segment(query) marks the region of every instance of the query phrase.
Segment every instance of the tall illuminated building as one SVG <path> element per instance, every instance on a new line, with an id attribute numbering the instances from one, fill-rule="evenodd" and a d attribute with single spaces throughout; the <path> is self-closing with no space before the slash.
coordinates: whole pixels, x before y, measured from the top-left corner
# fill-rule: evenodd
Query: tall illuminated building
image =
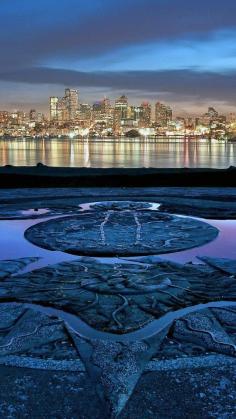
<path id="1" fill-rule="evenodd" d="M 151 114 L 152 110 L 151 105 L 147 102 L 143 102 L 139 108 L 140 109 L 139 116 L 139 124 L 140 128 L 146 128 L 150 127 L 151 123 Z"/>
<path id="2" fill-rule="evenodd" d="M 10 117 L 8 116 L 10 115 L 8 111 L 0 111 L 0 124 L 7 124 L 5 123 L 9 122 Z"/>
<path id="3" fill-rule="evenodd" d="M 125 95 L 122 96 L 116 100 L 115 105 L 115 110 L 119 111 L 121 116 L 121 119 L 125 119 L 127 118 L 128 108 L 128 99 Z"/>
<path id="4" fill-rule="evenodd" d="M 228 122 L 231 123 L 235 123 L 236 121 L 236 113 L 231 112 L 230 114 L 229 112 L 228 118 Z"/>
<path id="5" fill-rule="evenodd" d="M 213 119 L 218 117 L 219 114 L 218 113 L 215 109 L 214 107 L 208 107 L 208 113 L 207 111 L 206 115 Z"/>
<path id="6" fill-rule="evenodd" d="M 67 88 L 66 90 L 65 88 L 65 99 L 67 111 L 68 111 L 68 115 L 70 120 L 74 120 L 76 116 L 77 112 L 79 108 L 79 95 L 78 90 L 74 89 Z"/>
<path id="7" fill-rule="evenodd" d="M 86 103 L 81 103 L 79 106 L 79 113 L 80 119 L 85 120 L 91 120 L 91 114 L 92 112 L 91 105 L 90 105 Z"/>
<path id="8" fill-rule="evenodd" d="M 37 117 L 37 114 L 35 109 L 31 109 L 29 113 L 29 117 L 30 121 L 35 121 Z"/>
<path id="9" fill-rule="evenodd" d="M 52 121 L 56 121 L 58 118 L 58 104 L 59 98 L 57 97 L 50 97 L 50 120 Z"/>
<path id="10" fill-rule="evenodd" d="M 101 103 L 102 109 L 102 113 L 107 116 L 110 114 L 111 106 L 110 100 L 108 98 L 104 98 Z"/>
<path id="11" fill-rule="evenodd" d="M 102 115 L 102 102 L 100 101 L 98 101 L 94 103 L 92 107 L 92 117 L 93 121 L 95 121 L 101 119 Z"/>
<path id="12" fill-rule="evenodd" d="M 66 101 L 65 97 L 58 99 L 58 121 L 63 122 L 67 122 L 69 119 L 69 115 L 68 110 L 66 105 Z"/>
<path id="13" fill-rule="evenodd" d="M 119 131 L 121 124 L 121 120 L 127 119 L 128 115 L 128 108 L 129 110 L 128 103 L 128 99 L 125 95 L 122 96 L 116 100 L 115 104 L 114 113 L 114 122 L 113 127 L 115 132 L 118 131 Z"/>
<path id="14" fill-rule="evenodd" d="M 170 122 L 171 122 L 172 118 L 172 109 L 168 106 L 159 102 L 157 102 L 155 106 L 155 123 L 162 127 L 167 127 Z"/>

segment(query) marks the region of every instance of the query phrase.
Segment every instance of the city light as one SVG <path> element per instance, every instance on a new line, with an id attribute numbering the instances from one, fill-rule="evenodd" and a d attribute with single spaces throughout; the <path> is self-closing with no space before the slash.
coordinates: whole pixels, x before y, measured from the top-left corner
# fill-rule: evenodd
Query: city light
<path id="1" fill-rule="evenodd" d="M 176 115 L 169 104 L 159 102 L 151 103 L 144 101 L 139 105 L 130 104 L 127 96 L 123 95 L 116 99 L 113 104 L 107 97 L 92 104 L 79 102 L 79 90 L 66 88 L 63 97 L 51 96 L 49 100 L 49 118 L 32 108 L 29 112 L 17 111 L 11 112 L 4 110 L 0 111 L 0 137 L 7 138 L 79 138 L 93 138 L 142 137 L 146 138 L 153 137 L 176 137 L 203 138 L 225 140 L 236 137 L 236 115 L 231 112 L 228 116 L 219 114 L 214 107 L 210 106 L 205 114 L 198 116 L 186 116 Z"/>

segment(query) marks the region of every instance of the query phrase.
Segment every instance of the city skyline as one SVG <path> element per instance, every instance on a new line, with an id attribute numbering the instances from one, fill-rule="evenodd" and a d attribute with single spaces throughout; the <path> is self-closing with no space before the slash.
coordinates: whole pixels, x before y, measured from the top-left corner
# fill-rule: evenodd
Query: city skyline
<path id="1" fill-rule="evenodd" d="M 144 103 L 150 104 L 152 111 L 153 118 L 155 114 L 155 106 L 157 103 L 161 103 L 168 107 L 172 109 L 173 116 L 178 117 L 199 117 L 203 115 L 211 107 L 216 108 L 220 114 L 228 115 L 232 114 L 236 114 L 236 99 L 235 101 L 235 105 L 229 108 L 222 108 L 218 102 L 206 102 L 201 108 L 197 108 L 196 112 L 192 112 L 175 107 L 176 103 L 175 102 L 165 101 L 158 98 L 150 100 L 146 97 L 135 98 L 128 96 L 127 92 L 118 92 L 116 96 L 108 97 L 105 93 L 100 95 L 100 97 L 96 97 L 87 101 L 81 95 L 81 90 L 79 90 L 75 87 L 64 87 L 64 91 L 69 90 L 78 92 L 79 98 L 78 107 L 81 105 L 89 105 L 91 108 L 94 105 L 101 103 L 105 100 L 109 100 L 111 106 L 115 106 L 116 101 L 123 96 L 127 97 L 130 106 L 138 107 Z M 37 102 L 33 104 L 38 106 L 31 106 L 30 107 L 31 103 L 23 102 L 23 108 L 21 105 L 11 106 L 0 102 L 0 112 L 7 112 L 11 113 L 18 112 L 23 112 L 27 113 L 33 110 L 43 114 L 50 119 L 50 100 L 55 98 L 56 99 L 64 99 L 64 97 L 61 90 L 57 90 L 57 94 L 53 94 L 52 92 L 48 91 L 44 101 L 41 105 Z"/>
<path id="2" fill-rule="evenodd" d="M 121 95 L 113 102 L 106 97 L 91 104 L 80 102 L 80 90 L 67 87 L 59 96 L 49 96 L 49 115 L 47 116 L 33 108 L 28 112 L 16 111 L 12 112 L 0 110 L 0 138 L 26 138 L 62 138 L 95 138 L 120 137 L 124 136 L 133 137 L 184 136 L 198 138 L 203 137 L 225 140 L 235 137 L 236 127 L 236 112 L 226 115 L 221 113 L 212 106 L 200 116 L 193 116 L 173 115 L 173 109 L 168 104 L 158 101 L 153 105 L 146 100 L 135 106 L 126 95 Z"/>
<path id="3" fill-rule="evenodd" d="M 119 0 L 89 0 L 85 2 L 80 0 L 39 2 L 13 0 L 1 4 L 0 9 L 2 20 L 0 31 L 1 57 L 0 82 L 1 95 L 0 108 L 15 109 L 23 109 L 36 108 L 45 113 L 47 108 L 46 97 L 50 94 L 56 97 L 67 85 L 79 89 L 84 102 L 92 103 L 100 96 L 105 95 L 113 100 L 125 91 L 136 105 L 144 98 L 152 103 L 157 100 L 173 105 L 177 112 L 194 114 L 201 113 L 210 103 L 225 113 L 233 111 L 236 104 L 235 90 L 236 86 L 236 58 L 235 54 L 236 26 L 235 20 L 236 4 L 231 0 L 226 0 L 223 8 L 220 1 L 204 0 L 189 3 L 185 0 L 166 1 L 160 0 Z"/>

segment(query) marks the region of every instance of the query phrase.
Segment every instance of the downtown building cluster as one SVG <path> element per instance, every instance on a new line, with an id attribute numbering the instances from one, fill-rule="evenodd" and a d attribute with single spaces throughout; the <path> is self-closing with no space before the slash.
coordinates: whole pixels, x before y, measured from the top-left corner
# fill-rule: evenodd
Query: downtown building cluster
<path id="1" fill-rule="evenodd" d="M 225 139 L 235 137 L 236 133 L 236 114 L 220 115 L 213 107 L 209 107 L 206 113 L 197 117 L 174 116 L 171 107 L 160 102 L 152 103 L 144 101 L 139 105 L 130 104 L 128 99 L 124 94 L 112 102 L 107 97 L 92 104 L 80 102 L 78 90 L 67 88 L 62 97 L 51 96 L 49 100 L 49 117 L 33 109 L 29 112 L 17 111 L 12 112 L 6 111 L 0 111 L 0 137 L 11 138 L 20 137 L 24 138 L 31 137 L 37 138 L 58 137 L 82 138 L 89 137 L 93 138 L 120 137 L 124 136 L 129 137 L 156 137 L 161 136 L 174 137 L 189 136 L 211 138 L 221 138 Z"/>
<path id="2" fill-rule="evenodd" d="M 69 127 L 71 136 L 110 137 L 124 136 L 131 137 L 135 137 L 142 136 L 146 137 L 167 136 L 205 136 L 211 138 L 225 138 L 234 136 L 236 129 L 236 114 L 232 113 L 227 116 L 219 114 L 213 107 L 209 107 L 207 112 L 199 117 L 183 117 L 179 116 L 173 117 L 173 112 L 170 106 L 159 101 L 154 104 L 144 101 L 139 106 L 130 104 L 127 97 L 123 94 L 112 103 L 107 97 L 92 104 L 84 103 L 80 103 L 79 98 L 79 91 L 71 89 L 65 89 L 65 96 L 61 98 L 55 97 L 50 97 L 50 122 L 61 135 L 65 134 L 65 129 Z"/>
<path id="3" fill-rule="evenodd" d="M 120 97 L 112 104 L 107 97 L 91 105 L 87 103 L 79 103 L 79 94 L 77 90 L 70 89 L 66 89 L 63 98 L 55 97 L 50 97 L 50 122 L 58 128 L 69 125 L 72 128 L 76 128 L 80 131 L 88 132 L 92 135 L 115 136 L 133 134 L 137 131 L 137 135 L 145 130 L 150 134 L 155 134 L 158 128 L 167 128 L 172 120 L 173 117 L 171 108 L 158 102 L 155 106 L 155 114 L 153 115 L 152 107 L 150 103 L 144 102 L 138 106 L 130 105 L 126 96 L 124 95 Z"/>

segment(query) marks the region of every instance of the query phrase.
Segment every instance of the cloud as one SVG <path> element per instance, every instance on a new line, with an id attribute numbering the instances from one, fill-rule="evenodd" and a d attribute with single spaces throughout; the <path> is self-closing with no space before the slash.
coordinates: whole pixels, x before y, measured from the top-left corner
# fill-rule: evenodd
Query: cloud
<path id="1" fill-rule="evenodd" d="M 28 0 L 13 0 L 5 5 L 0 6 L 2 17 L 0 31 L 0 40 L 2 64 L 6 68 L 31 64 L 38 65 L 48 60 L 71 57 L 96 57 L 114 50 L 133 45 L 141 45 L 148 42 L 157 42 L 172 39 L 186 38 L 190 39 L 194 36 L 200 38 L 216 30 L 235 27 L 236 2 L 232 0 L 225 0 L 223 7 L 220 0 L 200 0 L 193 2 L 186 0 L 118 0 L 85 0 L 69 0 L 32 2 Z"/>
<path id="2" fill-rule="evenodd" d="M 131 91 L 142 91 L 144 95 L 148 93 L 156 94 L 163 93 L 171 95 L 188 96 L 194 97 L 198 100 L 204 99 L 217 100 L 221 100 L 226 97 L 228 101 L 235 101 L 236 81 L 236 72 L 221 74 L 207 72 L 201 73 L 189 70 L 148 71 L 99 72 L 82 72 L 70 70 L 43 68 L 30 68 L 12 72 L 0 73 L 0 80 L 10 82 L 14 82 L 68 86 L 95 88 L 111 88 L 122 92 Z"/>
<path id="3" fill-rule="evenodd" d="M 0 29 L 0 45 L 1 57 L 0 80 L 6 83 L 13 96 L 15 84 L 30 83 L 35 86 L 48 85 L 48 96 L 55 90 L 55 86 L 77 86 L 84 89 L 109 89 L 113 92 L 120 91 L 143 92 L 144 97 L 159 94 L 172 98 L 178 95 L 180 100 L 190 97 L 199 100 L 224 100 L 230 103 L 234 101 L 236 58 L 234 47 L 236 35 L 236 0 L 225 0 L 223 5 L 221 0 L 200 0 L 196 1 L 182 0 L 43 0 L 36 2 L 29 0 L 0 1 L 1 24 Z M 229 70 L 228 74 L 217 74 L 224 69 Z M 5 89 L 1 101 L 8 97 Z M 30 102 L 32 93 L 29 88 L 28 94 Z M 24 97 L 27 102 L 27 92 Z"/>

